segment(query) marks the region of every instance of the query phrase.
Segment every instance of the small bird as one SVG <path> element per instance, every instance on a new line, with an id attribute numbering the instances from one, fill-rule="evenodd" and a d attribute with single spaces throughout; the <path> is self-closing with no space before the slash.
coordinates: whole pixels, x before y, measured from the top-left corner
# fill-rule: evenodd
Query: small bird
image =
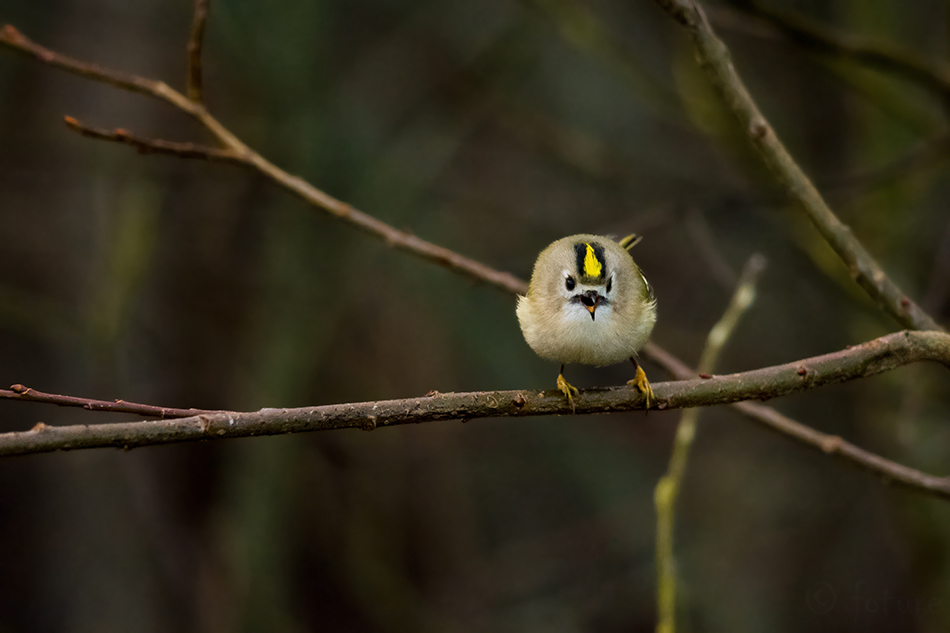
<path id="1" fill-rule="evenodd" d="M 635 377 L 626 384 L 634 385 L 645 395 L 647 409 L 654 398 L 653 390 L 634 356 L 646 344 L 656 321 L 656 302 L 653 290 L 628 251 L 641 239 L 634 234 L 617 242 L 610 238 L 589 234 L 578 234 L 559 239 L 542 251 L 535 263 L 527 294 L 519 297 L 516 313 L 526 342 L 542 358 L 561 363 L 556 385 L 575 409 L 574 397 L 579 393 L 563 376 L 565 363 L 606 366 L 630 359 L 636 368 Z"/>

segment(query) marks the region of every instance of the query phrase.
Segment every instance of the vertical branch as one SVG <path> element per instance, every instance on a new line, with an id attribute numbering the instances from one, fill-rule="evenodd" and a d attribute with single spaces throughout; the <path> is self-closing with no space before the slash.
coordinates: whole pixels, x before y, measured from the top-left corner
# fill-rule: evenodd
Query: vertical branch
<path id="1" fill-rule="evenodd" d="M 699 409 L 691 408 L 684 412 L 678 425 L 667 473 L 658 483 L 655 490 L 655 502 L 657 514 L 657 526 L 656 545 L 658 633 L 675 633 L 676 583 L 673 543 L 675 505 L 685 472 L 690 450 L 695 437 Z M 704 373 L 711 372 L 725 343 L 734 331 L 740 319 L 754 301 L 756 282 L 765 265 L 765 257 L 755 253 L 746 264 L 730 303 L 719 322 L 710 331 L 699 364 L 699 372 Z"/>
<path id="2" fill-rule="evenodd" d="M 187 48 L 188 57 L 187 80 L 187 88 L 186 93 L 189 99 L 196 102 L 201 102 L 203 98 L 202 62 L 201 61 L 204 33 L 208 16 L 210 0 L 195 0 L 195 6 L 191 32 Z"/>

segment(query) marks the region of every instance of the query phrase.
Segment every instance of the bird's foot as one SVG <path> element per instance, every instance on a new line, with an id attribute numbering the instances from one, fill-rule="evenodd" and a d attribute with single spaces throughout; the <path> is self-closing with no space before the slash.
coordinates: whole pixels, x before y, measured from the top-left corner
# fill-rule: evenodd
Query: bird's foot
<path id="1" fill-rule="evenodd" d="M 646 403 L 646 409 L 650 408 L 652 402 L 655 398 L 652 388 L 642 368 L 638 364 L 636 369 L 635 378 L 627 382 L 627 384 L 635 386 L 645 395 Z"/>
<path id="2" fill-rule="evenodd" d="M 579 394 L 578 390 L 567 382 L 560 372 L 557 378 L 557 387 L 567 398 L 572 408 L 572 412 L 576 413 L 576 408 L 573 397 Z"/>

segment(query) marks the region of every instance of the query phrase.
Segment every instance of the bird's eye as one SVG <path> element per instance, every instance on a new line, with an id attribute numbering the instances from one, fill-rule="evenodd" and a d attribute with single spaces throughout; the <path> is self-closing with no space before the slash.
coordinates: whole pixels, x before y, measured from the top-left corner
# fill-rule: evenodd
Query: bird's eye
<path id="1" fill-rule="evenodd" d="M 607 282 L 606 287 L 606 292 L 610 294 L 612 287 L 612 277 L 610 277 Z"/>
<path id="2" fill-rule="evenodd" d="M 569 276 L 566 277 L 565 282 L 565 286 L 568 291 L 572 291 L 575 287 L 576 283 L 573 277 L 569 275 Z"/>

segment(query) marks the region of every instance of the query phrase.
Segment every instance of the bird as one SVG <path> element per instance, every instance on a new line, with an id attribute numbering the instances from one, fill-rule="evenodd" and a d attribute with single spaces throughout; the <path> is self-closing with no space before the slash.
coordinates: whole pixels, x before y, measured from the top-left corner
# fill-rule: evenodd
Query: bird
<path id="1" fill-rule="evenodd" d="M 566 364 L 608 366 L 630 359 L 635 367 L 635 377 L 626 384 L 635 386 L 645 397 L 647 410 L 655 397 L 651 386 L 635 355 L 647 344 L 656 321 L 656 300 L 653 289 L 628 251 L 642 239 L 634 234 L 617 241 L 609 237 L 587 234 L 576 234 L 556 240 L 540 253 L 534 266 L 527 293 L 518 297 L 516 313 L 524 338 L 531 349 L 542 358 L 562 364 L 555 384 L 576 413 L 575 399 L 580 392 L 563 378 Z"/>

